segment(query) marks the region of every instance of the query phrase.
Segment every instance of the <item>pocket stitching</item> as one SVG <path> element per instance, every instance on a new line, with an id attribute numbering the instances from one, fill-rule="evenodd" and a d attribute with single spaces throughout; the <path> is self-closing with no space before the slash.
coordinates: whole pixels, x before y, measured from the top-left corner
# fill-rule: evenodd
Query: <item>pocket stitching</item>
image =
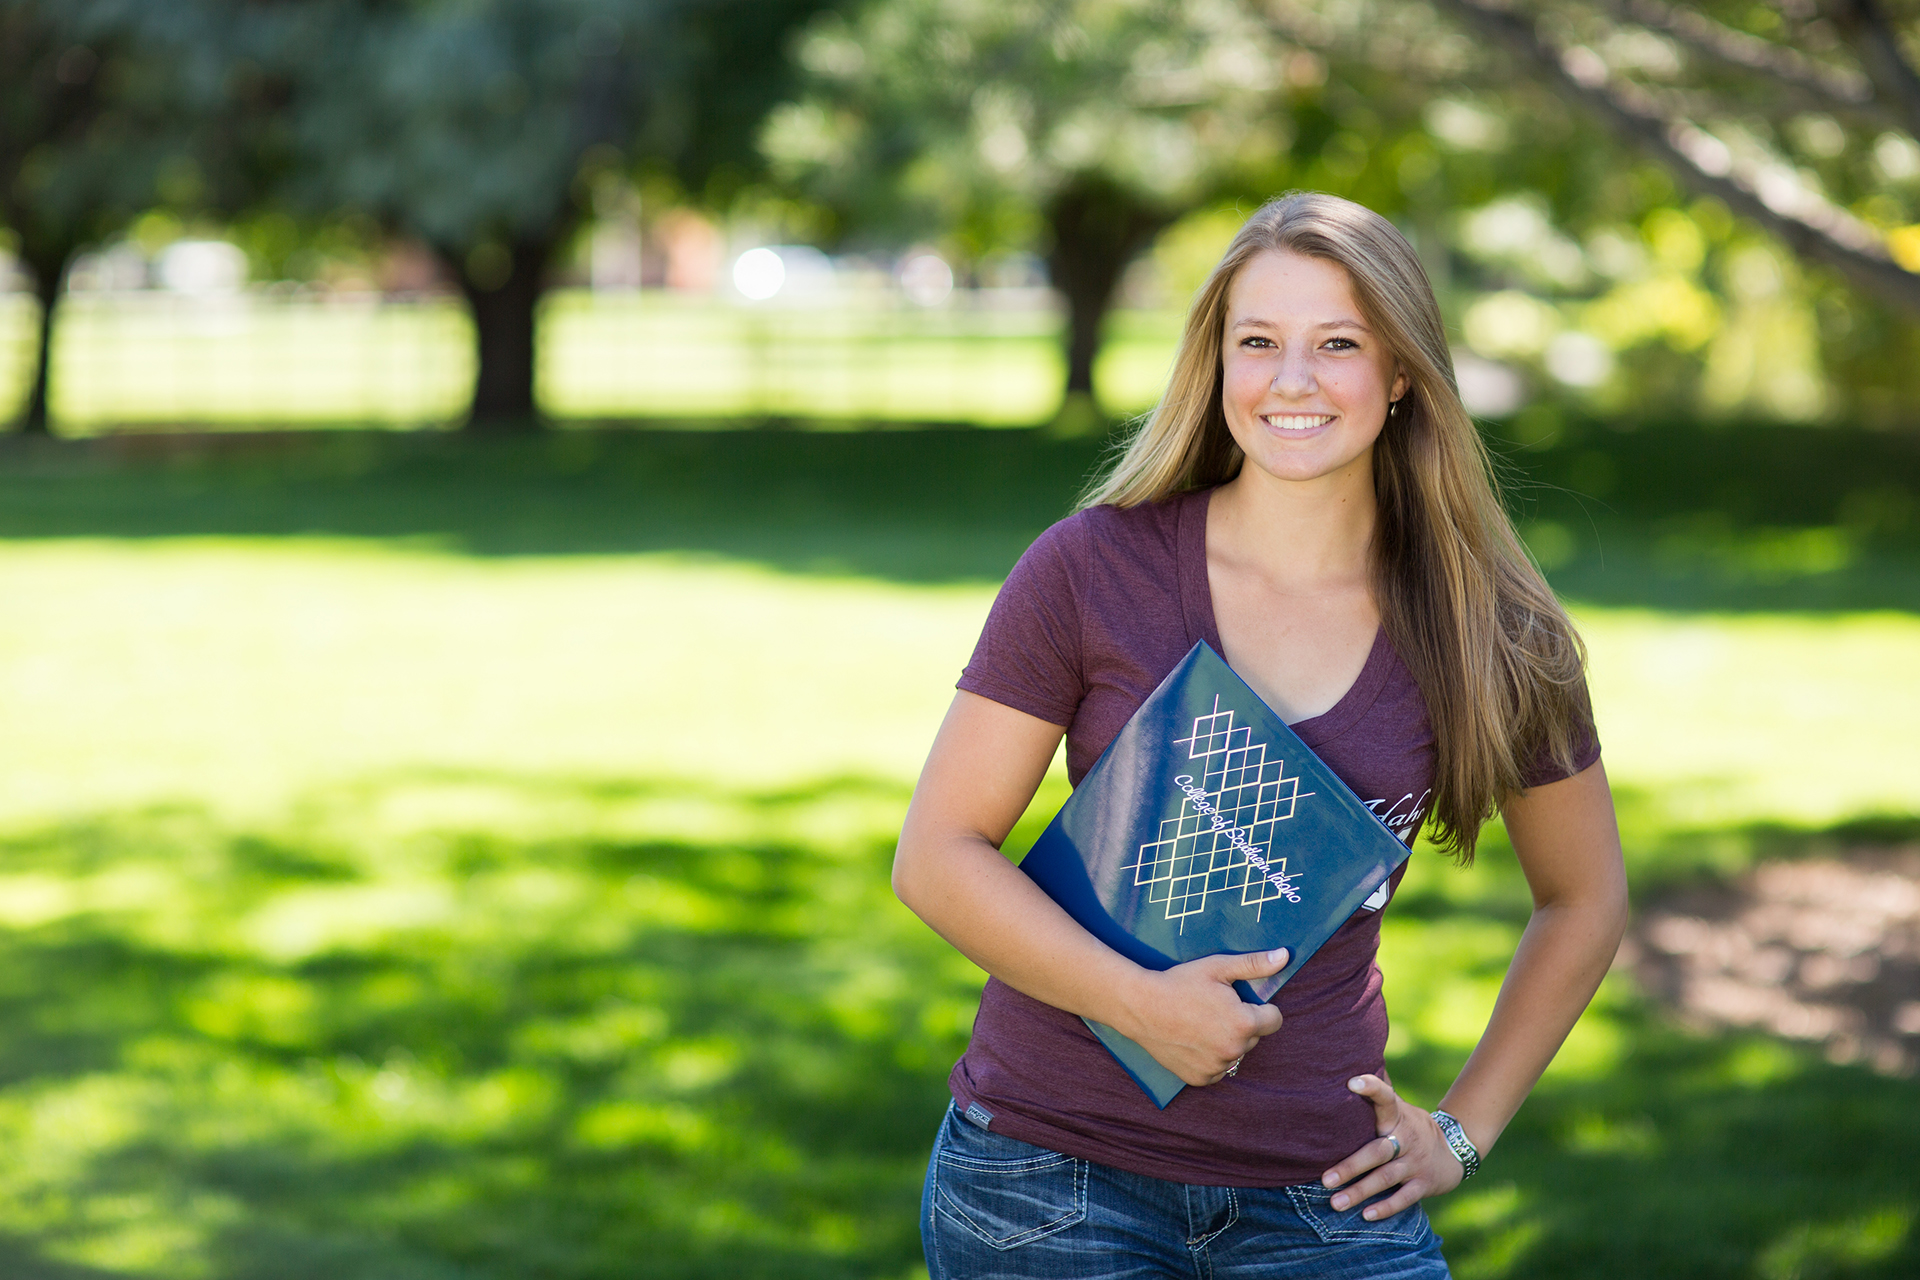
<path id="1" fill-rule="evenodd" d="M 1062 1156 L 1058 1160 L 1048 1159 L 1044 1167 L 1053 1167 L 1063 1161 L 1073 1165 L 1073 1191 L 1070 1205 L 1061 1216 L 1002 1240 L 996 1240 L 968 1216 L 963 1208 L 952 1200 L 943 1186 L 936 1186 L 935 1209 L 963 1227 L 984 1243 L 998 1251 L 1006 1251 L 1078 1224 L 1086 1217 L 1087 1163 L 1077 1158 Z M 1000 1168 L 1012 1171 L 1014 1165 L 1030 1161 L 1001 1161 L 994 1163 Z M 943 1161 L 948 1153 L 942 1152 Z M 981 1162 L 968 1162 L 977 1165 Z"/>
<path id="2" fill-rule="evenodd" d="M 1036 1154 L 1025 1156 L 995 1156 L 973 1155 L 954 1149 L 944 1132 L 940 1135 L 938 1154 L 939 1162 L 959 1165 L 970 1169 L 989 1172 L 997 1170 L 1025 1172 L 1042 1170 L 1075 1159 L 1065 1154 L 1037 1147 L 1017 1139 L 1010 1140 L 1034 1149 Z M 957 1133 L 972 1141 L 984 1140 L 976 1127 L 960 1128 L 961 1122 L 970 1125 L 956 1108 L 950 1107 L 949 1116 Z M 988 1130 L 984 1133 L 989 1137 L 1006 1139 L 1006 1135 L 995 1134 Z"/>
<path id="3" fill-rule="evenodd" d="M 1336 1224 L 1327 1221 L 1317 1212 L 1312 1192 L 1299 1187 L 1287 1187 L 1286 1191 L 1296 1210 L 1325 1242 L 1343 1239 L 1364 1239 L 1394 1237 L 1416 1240 L 1422 1236 L 1418 1218 L 1408 1218 L 1420 1208 L 1417 1203 L 1384 1221 L 1370 1222 L 1363 1218 L 1357 1220 L 1360 1225 Z"/>
<path id="4" fill-rule="evenodd" d="M 1229 1210 L 1227 1219 L 1222 1225 L 1204 1236 L 1186 1242 L 1190 1251 L 1197 1252 L 1203 1249 L 1219 1236 L 1237 1224 L 1239 1216 L 1239 1207 L 1237 1191 L 1234 1187 L 1226 1188 Z"/>
<path id="5" fill-rule="evenodd" d="M 980 1171 L 1034 1172 L 1072 1161 L 1073 1157 L 1057 1153 L 1049 1153 L 1043 1156 L 1008 1158 L 996 1158 L 971 1156 L 942 1149 L 939 1156 L 940 1163 L 960 1165 Z"/>

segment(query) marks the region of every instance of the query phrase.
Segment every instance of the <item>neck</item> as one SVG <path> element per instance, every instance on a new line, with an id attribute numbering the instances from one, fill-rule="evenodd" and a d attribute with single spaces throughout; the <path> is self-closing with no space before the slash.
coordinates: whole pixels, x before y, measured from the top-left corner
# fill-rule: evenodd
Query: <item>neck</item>
<path id="1" fill-rule="evenodd" d="M 1219 534 L 1220 550 L 1253 567 L 1276 586 L 1290 592 L 1311 593 L 1364 583 L 1371 578 L 1370 547 L 1377 519 L 1370 450 L 1336 473 L 1305 481 L 1281 480 L 1254 466 L 1244 464 L 1239 475 L 1216 492 L 1212 501 L 1212 529 Z"/>

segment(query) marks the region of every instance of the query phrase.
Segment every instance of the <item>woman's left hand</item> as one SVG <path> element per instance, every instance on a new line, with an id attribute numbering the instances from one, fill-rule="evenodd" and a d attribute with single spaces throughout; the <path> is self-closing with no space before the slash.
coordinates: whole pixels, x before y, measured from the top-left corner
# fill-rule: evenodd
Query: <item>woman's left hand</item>
<path id="1" fill-rule="evenodd" d="M 1370 1073 L 1350 1080 L 1349 1088 L 1372 1102 L 1378 1136 L 1323 1175 L 1323 1186 L 1342 1189 L 1332 1198 L 1332 1208 L 1344 1211 L 1396 1186 L 1395 1194 L 1363 1210 L 1363 1217 L 1373 1222 L 1397 1214 L 1426 1197 L 1450 1191 L 1462 1182 L 1465 1171 L 1429 1112 L 1403 1102 L 1389 1084 Z"/>

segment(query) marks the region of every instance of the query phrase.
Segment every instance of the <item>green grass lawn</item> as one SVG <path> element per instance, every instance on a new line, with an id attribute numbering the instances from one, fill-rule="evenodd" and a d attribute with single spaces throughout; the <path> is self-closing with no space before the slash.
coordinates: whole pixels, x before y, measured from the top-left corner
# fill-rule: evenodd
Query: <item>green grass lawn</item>
<path id="1" fill-rule="evenodd" d="M 885 872 L 904 799 L 1001 572 L 1069 496 L 1097 449 L 1016 432 L 682 432 L 570 434 L 522 444 L 361 435 L 6 449 L 0 461 L 0 1177 L 0 1275 L 54 1278 L 908 1276 L 919 1266 L 914 1206 L 948 1066 L 964 1045 L 981 977 L 892 901 Z M 1622 499 L 1554 553 L 1581 597 L 1608 768 L 1620 790 L 1637 884 L 1731 870 L 1873 816 L 1907 830 L 1920 810 L 1911 725 L 1920 711 L 1919 634 L 1903 537 L 1838 521 L 1852 482 L 1834 482 L 1831 503 L 1755 519 L 1722 502 L 1723 543 L 1835 528 L 1851 558 L 1792 573 L 1728 553 L 1675 562 L 1664 527 Z M 1434 1208 L 1460 1276 L 1904 1277 L 1920 1266 L 1917 1087 L 1758 1036 L 1694 1036 L 1671 1027 L 1616 975 L 1477 1182 Z M 1496 828 L 1470 873 L 1423 849 L 1384 934 L 1396 1080 L 1430 1100 L 1465 1056 L 1525 915 L 1525 890 Z M 1009 846 L 1020 848 L 1065 793 L 1055 774 Z M 1591 440 L 1527 455 L 1541 477 L 1598 447 Z"/>

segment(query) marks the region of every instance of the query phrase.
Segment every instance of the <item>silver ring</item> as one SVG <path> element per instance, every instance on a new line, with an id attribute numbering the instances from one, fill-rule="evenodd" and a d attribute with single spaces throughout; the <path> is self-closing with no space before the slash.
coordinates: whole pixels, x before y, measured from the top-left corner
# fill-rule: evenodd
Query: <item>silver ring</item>
<path id="1" fill-rule="evenodd" d="M 1392 1144 L 1393 1148 L 1393 1153 L 1390 1159 L 1399 1159 L 1402 1153 L 1402 1146 L 1399 1139 L 1392 1132 L 1381 1136 Z"/>
<path id="2" fill-rule="evenodd" d="M 1236 1058 L 1225 1070 L 1223 1078 L 1235 1076 L 1244 1058 L 1244 1054 L 1240 1058 Z"/>

